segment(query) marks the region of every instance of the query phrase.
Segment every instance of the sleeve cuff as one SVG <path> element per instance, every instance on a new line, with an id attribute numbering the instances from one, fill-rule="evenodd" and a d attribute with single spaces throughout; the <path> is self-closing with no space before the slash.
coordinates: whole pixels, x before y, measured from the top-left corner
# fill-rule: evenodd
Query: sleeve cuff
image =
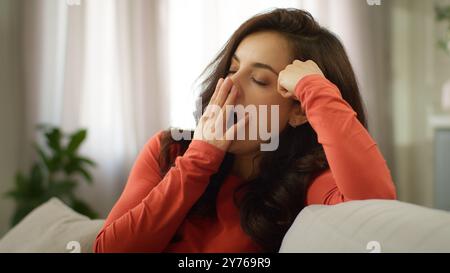
<path id="1" fill-rule="evenodd" d="M 309 75 L 304 77 L 298 81 L 294 90 L 295 93 L 298 99 L 300 99 L 302 95 L 302 93 L 307 86 L 313 83 L 318 81 L 321 82 L 328 81 L 324 76 L 316 74 L 312 74 L 314 75 Z"/>
<path id="2" fill-rule="evenodd" d="M 219 168 L 225 156 L 226 152 L 218 148 L 213 145 L 201 140 L 192 140 L 189 147 L 185 153 L 185 156 L 190 157 L 201 159 L 204 163 L 206 168 L 214 172 L 218 171 Z"/>

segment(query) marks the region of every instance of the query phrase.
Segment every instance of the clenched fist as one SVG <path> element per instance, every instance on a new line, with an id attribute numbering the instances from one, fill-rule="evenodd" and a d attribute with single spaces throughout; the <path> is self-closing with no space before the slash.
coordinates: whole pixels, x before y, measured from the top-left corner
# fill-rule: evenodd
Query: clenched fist
<path id="1" fill-rule="evenodd" d="M 278 82 L 278 91 L 283 97 L 287 98 L 291 98 L 295 100 L 299 100 L 298 99 L 295 94 L 295 88 L 298 82 L 303 78 L 309 75 L 315 75 L 315 74 L 319 75 L 324 76 L 321 70 L 315 62 L 311 60 L 304 62 L 297 60 L 295 60 L 292 64 L 288 65 L 284 70 L 279 73 Z"/>

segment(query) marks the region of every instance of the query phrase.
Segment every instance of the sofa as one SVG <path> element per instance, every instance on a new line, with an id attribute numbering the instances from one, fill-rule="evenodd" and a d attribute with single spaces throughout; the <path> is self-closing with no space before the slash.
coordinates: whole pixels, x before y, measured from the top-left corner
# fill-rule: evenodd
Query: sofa
<path id="1" fill-rule="evenodd" d="M 284 253 L 328 253 L 341 252 L 364 253 L 419 252 L 450 252 L 450 213 L 445 211 L 437 210 L 398 201 L 386 200 L 366 200 L 362 201 L 353 201 L 331 206 L 317 205 L 308 206 L 302 210 L 286 234 L 284 238 L 279 252 Z M 104 220 L 91 220 L 86 217 L 75 212 L 58 199 L 54 198 L 34 210 L 4 236 L 0 241 L 0 252 L 80 253 L 87 253 L 92 252 L 92 245 L 96 235 L 104 223 Z"/>

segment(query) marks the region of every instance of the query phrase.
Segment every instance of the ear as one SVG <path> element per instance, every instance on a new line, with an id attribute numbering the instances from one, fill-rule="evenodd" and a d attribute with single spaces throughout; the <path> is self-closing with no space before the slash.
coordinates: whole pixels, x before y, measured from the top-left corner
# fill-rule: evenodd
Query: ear
<path id="1" fill-rule="evenodd" d="M 290 116 L 288 122 L 290 126 L 295 128 L 296 127 L 300 126 L 308 122 L 306 115 L 302 108 L 301 109 L 300 103 L 296 103 L 293 107 L 291 111 Z"/>

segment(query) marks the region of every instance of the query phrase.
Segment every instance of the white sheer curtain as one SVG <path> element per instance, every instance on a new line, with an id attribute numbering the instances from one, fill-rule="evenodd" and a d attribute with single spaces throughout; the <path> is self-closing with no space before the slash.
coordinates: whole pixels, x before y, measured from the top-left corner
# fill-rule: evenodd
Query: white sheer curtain
<path id="1" fill-rule="evenodd" d="M 185 128 L 194 128 L 195 80 L 239 25 L 255 14 L 276 7 L 294 7 L 307 9 L 323 24 L 338 34 L 342 39 L 355 66 L 371 117 L 375 117 L 373 131 L 384 151 L 388 151 L 388 138 L 384 136 L 386 131 L 379 126 L 386 120 L 385 108 L 379 108 L 385 81 L 383 70 L 386 65 L 383 44 L 383 29 L 378 27 L 374 31 L 372 23 L 380 18 L 381 8 L 366 6 L 365 1 L 355 0 L 330 1 L 326 0 L 214 0 L 153 0 L 81 0 L 80 6 L 68 6 L 64 0 L 34 0 L 25 2 L 25 28 L 26 128 L 26 136 L 30 139 L 35 138 L 34 125 L 39 122 L 52 123 L 70 131 L 80 127 L 89 129 L 88 139 L 82 151 L 100 164 L 94 174 L 95 182 L 93 187 L 82 187 L 79 192 L 105 217 L 121 192 L 135 157 L 148 138 L 157 131 L 170 125 Z M 31 149 L 24 153 L 27 159 L 31 158 Z"/>
<path id="2" fill-rule="evenodd" d="M 99 167 L 94 170 L 94 187 L 82 186 L 79 193 L 104 217 L 120 193 L 127 178 L 128 173 L 137 154 L 147 140 L 158 130 L 168 126 L 169 107 L 166 107 L 164 92 L 161 88 L 164 78 L 164 65 L 160 65 L 159 46 L 158 10 L 155 1 L 137 0 L 97 0 L 81 1 L 79 5 L 67 5 L 66 1 L 54 0 L 35 0 L 26 2 L 25 8 L 26 84 L 26 134 L 29 140 L 35 138 L 34 126 L 38 123 L 48 123 L 60 126 L 68 132 L 81 127 L 88 129 L 88 138 L 81 152 L 97 161 Z M 26 158 L 30 161 L 32 150 L 26 150 Z"/>

